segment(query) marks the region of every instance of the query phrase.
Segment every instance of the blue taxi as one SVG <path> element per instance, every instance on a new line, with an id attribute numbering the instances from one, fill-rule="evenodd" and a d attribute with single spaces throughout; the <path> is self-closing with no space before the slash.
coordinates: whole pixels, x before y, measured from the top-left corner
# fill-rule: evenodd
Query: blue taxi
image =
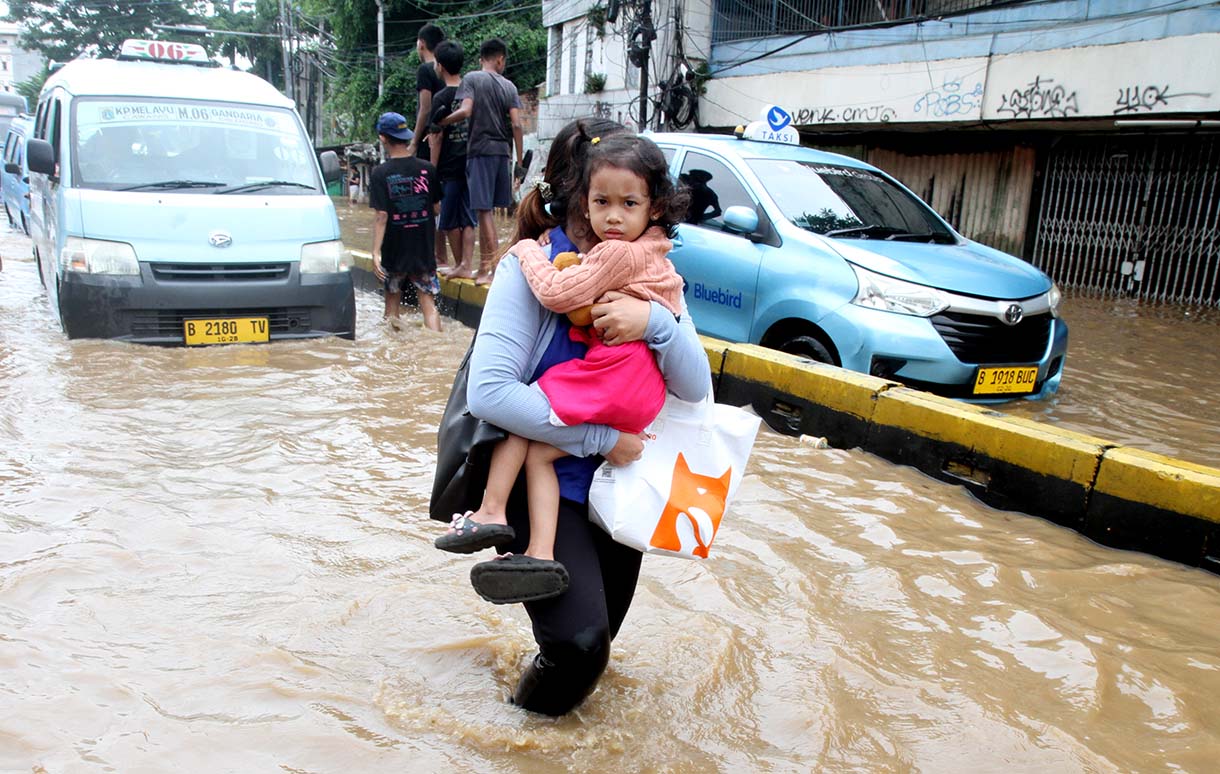
<path id="1" fill-rule="evenodd" d="M 782 109 L 771 107 L 760 120 L 734 135 L 663 133 L 652 136 L 668 157 L 673 175 L 688 187 L 692 200 L 670 256 L 686 283 L 685 298 L 701 333 L 730 341 L 754 343 L 949 396 L 983 401 L 1048 397 L 1059 388 L 1068 344 L 1068 327 L 1058 313 L 1061 292 L 1048 276 L 1025 261 L 961 236 L 914 194 L 880 170 L 853 158 L 803 147 Z"/>

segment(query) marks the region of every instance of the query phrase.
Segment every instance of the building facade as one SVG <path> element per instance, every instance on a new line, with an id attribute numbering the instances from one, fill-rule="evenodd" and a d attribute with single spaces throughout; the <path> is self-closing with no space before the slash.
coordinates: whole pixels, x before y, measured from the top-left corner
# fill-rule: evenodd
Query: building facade
<path id="1" fill-rule="evenodd" d="M 709 77 L 696 101 L 699 130 L 724 131 L 756 119 L 762 106 L 779 103 L 791 113 L 804 143 L 858 156 L 890 172 L 930 203 L 965 235 L 1030 260 L 1065 286 L 1082 291 L 1192 304 L 1220 305 L 1220 8 L 1205 0 L 1152 3 L 1135 0 L 703 0 L 705 12 L 677 5 L 686 57 L 704 59 Z M 658 40 L 652 52 L 662 62 L 673 56 Z M 577 27 L 578 16 L 562 22 Z"/>
<path id="2" fill-rule="evenodd" d="M 0 90 L 7 92 L 15 92 L 15 85 L 34 76 L 41 71 L 44 61 L 40 55 L 20 48 L 19 43 L 20 28 L 13 22 L 0 22 Z"/>

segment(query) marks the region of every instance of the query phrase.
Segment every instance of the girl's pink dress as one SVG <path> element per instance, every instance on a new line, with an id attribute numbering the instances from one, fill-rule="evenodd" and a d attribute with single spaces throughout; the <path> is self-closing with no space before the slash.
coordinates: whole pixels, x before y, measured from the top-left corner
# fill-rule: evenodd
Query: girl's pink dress
<path id="1" fill-rule="evenodd" d="M 585 358 L 566 361 L 545 371 L 537 383 L 549 400 L 553 414 L 565 425 L 588 423 L 608 425 L 623 432 L 638 433 L 649 425 L 663 407 L 667 387 L 652 352 L 642 340 L 614 346 L 604 345 L 594 328 L 571 327 L 569 337 L 589 346 Z M 617 240 L 600 243 L 585 254 L 580 265 L 557 271 L 535 240 L 523 240 L 510 251 L 518 256 L 524 274 L 540 303 L 555 313 L 565 313 L 592 304 L 608 291 L 617 290 L 647 300 L 656 300 L 676 315 L 681 309 L 682 280 L 667 257 L 672 244 L 661 229 L 652 227 L 633 242 Z"/>

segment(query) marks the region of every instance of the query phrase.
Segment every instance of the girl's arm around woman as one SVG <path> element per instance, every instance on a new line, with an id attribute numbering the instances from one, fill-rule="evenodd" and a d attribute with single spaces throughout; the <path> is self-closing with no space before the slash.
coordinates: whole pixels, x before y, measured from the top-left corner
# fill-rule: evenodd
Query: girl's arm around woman
<path id="1" fill-rule="evenodd" d="M 471 360 L 467 396 L 468 405 L 472 414 L 513 434 L 552 445 L 571 455 L 581 457 L 611 452 L 618 439 L 618 431 L 603 425 L 554 426 L 550 422 L 550 404 L 542 393 L 527 384 L 536 364 L 535 351 L 541 346 L 544 329 L 553 319 L 536 299 L 522 273 L 516 257 L 509 253 L 500 261 L 484 307 Z"/>

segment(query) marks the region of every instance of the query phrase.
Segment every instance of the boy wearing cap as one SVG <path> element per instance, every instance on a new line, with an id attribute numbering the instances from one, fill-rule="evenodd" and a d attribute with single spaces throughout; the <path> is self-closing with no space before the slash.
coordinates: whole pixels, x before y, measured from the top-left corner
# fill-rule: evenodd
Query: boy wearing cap
<path id="1" fill-rule="evenodd" d="M 400 314 L 401 295 L 406 282 L 410 282 L 416 290 L 426 327 L 436 331 L 442 330 L 435 299 L 439 292 L 435 255 L 435 215 L 438 209 L 442 191 L 435 167 L 429 162 L 408 154 L 413 133 L 403 115 L 396 113 L 385 113 L 378 118 L 377 129 L 387 160 L 372 170 L 369 186 L 370 206 L 376 213 L 372 253 L 375 275 L 385 283 L 385 317 L 395 324 Z"/>

